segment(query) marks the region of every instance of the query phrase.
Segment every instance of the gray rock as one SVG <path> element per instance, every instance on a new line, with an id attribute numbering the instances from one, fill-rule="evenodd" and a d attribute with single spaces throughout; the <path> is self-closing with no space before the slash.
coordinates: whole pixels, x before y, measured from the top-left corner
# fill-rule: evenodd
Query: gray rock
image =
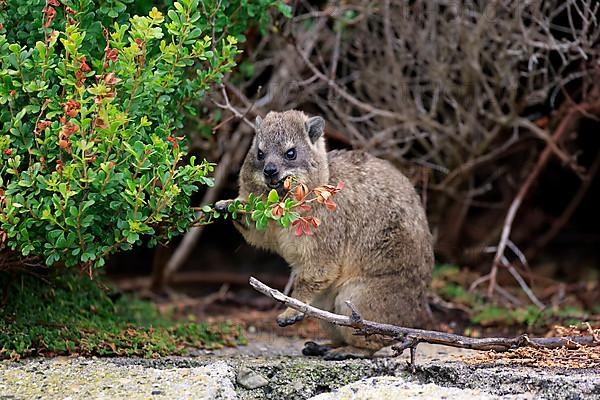
<path id="1" fill-rule="evenodd" d="M 432 383 L 422 384 L 399 377 L 376 377 L 361 380 L 334 390 L 332 392 L 321 394 L 311 398 L 310 400 L 372 400 L 400 399 L 423 400 L 435 399 L 458 400 L 495 400 L 499 399 L 510 400 L 529 400 L 534 398 L 532 394 L 526 395 L 512 395 L 499 397 L 477 389 L 464 389 L 443 387 Z"/>
<path id="2" fill-rule="evenodd" d="M 245 388 L 250 390 L 255 389 L 266 386 L 270 383 L 266 378 L 250 369 L 251 368 L 243 367 L 239 370 L 237 377 L 237 383 L 241 386 Z"/>
<path id="3" fill-rule="evenodd" d="M 303 357 L 296 354 L 302 343 L 287 341 L 258 341 L 253 345 L 236 349 L 237 353 L 215 351 L 215 355 L 196 357 L 168 357 L 157 359 L 121 358 L 78 358 L 28 359 L 21 361 L 0 361 L 0 398 L 33 399 L 87 400 L 100 398 L 113 399 L 203 399 L 242 400 L 269 399 L 304 400 L 320 395 L 317 400 L 422 398 L 459 399 L 528 399 L 561 400 L 587 399 L 600 400 L 600 369 L 565 370 L 496 364 L 475 366 L 463 363 L 458 356 L 469 352 L 422 344 L 418 348 L 416 374 L 409 373 L 406 366 L 407 354 L 397 357 L 365 360 L 325 361 L 316 357 Z M 270 348 L 269 352 L 257 356 L 258 346 Z M 290 355 L 280 356 L 285 350 Z M 244 376 L 252 378 L 245 382 Z"/>
<path id="4" fill-rule="evenodd" d="M 41 398 L 50 400 L 111 398 L 118 399 L 209 399 L 232 400 L 237 399 L 232 380 L 234 376 L 233 369 L 226 363 L 221 361 L 201 366 L 173 368 L 159 368 L 138 363 L 136 359 L 130 359 L 126 362 L 114 362 L 110 359 L 101 359 L 85 360 L 81 358 L 66 358 L 61 357 L 53 359 L 37 359 L 20 362 L 0 362 L 0 398 L 31 399 Z"/>

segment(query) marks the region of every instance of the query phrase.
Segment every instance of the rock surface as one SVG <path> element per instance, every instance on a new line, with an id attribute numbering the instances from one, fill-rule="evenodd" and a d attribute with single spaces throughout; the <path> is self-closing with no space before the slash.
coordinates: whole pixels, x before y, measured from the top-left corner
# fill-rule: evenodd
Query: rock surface
<path id="1" fill-rule="evenodd" d="M 1 362 L 0 367 L 0 399 L 49 399 L 97 399 L 101 398 L 112 399 L 213 399 L 228 400 L 237 398 L 232 381 L 235 375 L 231 366 L 221 361 L 202 366 L 169 368 L 162 368 L 139 364 L 121 359 L 119 363 L 111 359 L 61 358 L 51 359 L 38 359 L 21 362 Z"/>
<path id="2" fill-rule="evenodd" d="M 472 399 L 485 400 L 505 399 L 522 400 L 534 399 L 533 394 L 511 395 L 501 397 L 489 394 L 481 390 L 450 388 L 437 385 L 432 383 L 422 384 L 398 377 L 375 377 L 362 380 L 345 386 L 328 393 L 321 394 L 311 398 L 311 400 L 360 400 L 375 399 L 379 400 L 412 399 L 445 399 L 468 400 Z"/>
<path id="3" fill-rule="evenodd" d="M 114 358 L 110 359 L 67 357 L 48 359 L 30 359 L 18 362 L 0 361 L 0 399 L 120 399 L 314 399 L 319 400 L 336 399 L 498 399 L 600 399 L 600 370 L 554 370 L 509 366 L 471 366 L 458 361 L 456 355 L 466 352 L 435 346 L 419 345 L 416 374 L 411 374 L 406 367 L 407 357 L 389 358 L 381 357 L 369 360 L 327 361 L 298 355 L 302 343 L 292 343 L 286 338 L 283 343 L 275 339 L 264 342 L 255 342 L 251 346 L 212 352 L 199 352 L 197 357 L 179 357 L 156 359 Z"/>

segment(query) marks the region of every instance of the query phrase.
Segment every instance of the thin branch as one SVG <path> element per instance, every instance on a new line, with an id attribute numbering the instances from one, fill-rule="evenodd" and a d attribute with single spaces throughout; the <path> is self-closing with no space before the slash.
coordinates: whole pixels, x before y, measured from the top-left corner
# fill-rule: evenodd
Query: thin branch
<path id="1" fill-rule="evenodd" d="M 285 295 L 289 295 L 291 293 L 293 286 L 293 284 L 296 278 L 296 274 L 292 271 L 289 276 L 283 292 Z"/>
<path id="2" fill-rule="evenodd" d="M 509 240 L 507 244 L 507 245 L 512 252 L 516 255 L 520 262 L 526 270 L 527 273 L 530 273 L 531 271 L 529 264 L 526 257 L 520 249 L 510 240 Z"/>
<path id="3" fill-rule="evenodd" d="M 563 163 L 567 165 L 577 174 L 580 176 L 583 174 L 582 167 L 578 165 L 573 157 L 561 150 L 558 146 L 558 140 L 553 139 L 547 132 L 536 125 L 532 122 L 525 118 L 520 118 L 517 123 L 519 126 L 529 130 L 539 138 L 544 141 L 551 150 Z"/>
<path id="4" fill-rule="evenodd" d="M 508 243 L 514 220 L 522 202 L 536 180 L 545 167 L 551 156 L 555 152 L 552 146 L 548 145 L 540 155 L 536 164 L 533 169 L 529 174 L 512 202 L 504 221 L 501 236 L 493 262 L 491 270 L 488 291 L 488 295 L 492 296 L 496 283 L 496 279 L 498 268 L 501 264 L 503 255 Z M 586 103 L 578 107 L 571 108 L 565 117 L 560 123 L 552 135 L 551 141 L 556 144 L 562 137 L 570 132 L 578 122 L 582 112 L 590 112 L 592 109 L 600 107 L 600 103 L 592 104 Z"/>
<path id="5" fill-rule="evenodd" d="M 545 309 L 546 306 L 536 297 L 532 290 L 527 284 L 520 274 L 517 272 L 516 268 L 503 257 L 502 263 L 508 270 L 518 283 L 533 304 L 534 304 L 541 310 Z"/>
<path id="6" fill-rule="evenodd" d="M 254 129 L 254 124 L 246 117 L 254 106 L 251 105 L 246 112 L 242 113 L 233 106 L 230 102 L 225 86 L 221 86 L 221 90 L 224 101 L 224 103 L 220 103 L 213 100 L 212 102 L 219 107 L 227 110 L 233 113 L 236 118 L 240 119 L 251 128 Z M 213 128 L 213 131 L 219 128 L 223 123 L 227 122 L 227 120 L 221 123 Z"/>
<path id="7" fill-rule="evenodd" d="M 537 297 L 521 275 L 519 273 L 515 267 L 510 263 L 507 257 L 503 255 L 501 258 L 501 265 L 506 268 L 515 279 L 532 303 L 542 310 L 546 307 Z M 512 241 L 508 240 L 507 246 L 516 254 L 523 266 L 528 270 L 525 272 L 530 273 L 527 261 L 524 255 Z M 494 286 L 494 290 L 505 297 L 506 297 L 514 304 L 518 306 L 520 305 L 518 299 L 511 295 L 495 283 Z M 493 278 L 492 277 L 491 273 L 479 278 L 471 285 L 470 290 L 473 290 L 480 284 Z M 484 249 L 484 252 L 489 253 L 496 252 L 498 247 L 491 246 Z"/>
<path id="8" fill-rule="evenodd" d="M 540 249 L 547 245 L 562 229 L 569 221 L 587 192 L 600 168 L 600 152 L 596 157 L 577 192 L 563 212 L 561 216 L 555 220 L 550 229 L 537 240 L 530 252 L 530 254 L 535 254 Z"/>
<path id="9" fill-rule="evenodd" d="M 521 347 L 528 346 L 546 348 L 560 348 L 564 347 L 572 349 L 582 346 L 596 346 L 600 344 L 593 336 L 574 336 L 539 338 L 531 338 L 525 334 L 510 338 L 499 337 L 493 338 L 473 338 L 449 333 L 404 327 L 376 322 L 362 319 L 356 307 L 351 302 L 346 302 L 351 311 L 351 316 L 337 314 L 317 308 L 285 295 L 279 291 L 274 289 L 251 277 L 249 283 L 254 289 L 271 298 L 307 315 L 338 325 L 356 329 L 360 335 L 367 335 L 378 334 L 391 337 L 402 342 L 397 348 L 400 352 L 407 348 L 415 348 L 420 342 L 481 351 L 492 351 L 502 352 Z"/>
<path id="10" fill-rule="evenodd" d="M 367 112 L 384 117 L 402 121 L 406 121 L 407 117 L 398 113 L 387 110 L 377 108 L 367 103 L 360 101 L 342 88 L 333 80 L 332 80 L 315 66 L 298 46 L 294 45 L 296 51 L 315 76 L 327 83 L 329 87 L 333 88 L 340 96 L 355 106 Z"/>

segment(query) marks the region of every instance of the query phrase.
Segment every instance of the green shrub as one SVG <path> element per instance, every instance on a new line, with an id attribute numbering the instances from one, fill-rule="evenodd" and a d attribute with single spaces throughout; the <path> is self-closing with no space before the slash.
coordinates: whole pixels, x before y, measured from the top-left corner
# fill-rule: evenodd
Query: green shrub
<path id="1" fill-rule="evenodd" d="M 268 7 L 276 5 L 283 11 L 288 9 L 281 2 L 263 0 L 250 5 L 244 0 L 228 2 L 222 7 L 219 2 L 188 0 L 173 3 L 164 15 L 155 7 L 147 15 L 128 17 L 128 1 L 94 2 L 90 0 L 33 2 L 11 0 L 0 3 L 0 230 L 0 238 L 6 234 L 8 246 L 22 254 L 43 257 L 47 266 L 59 262 L 66 265 L 101 266 L 108 254 L 140 244 L 144 235 L 150 235 L 150 245 L 186 230 L 193 217 L 188 200 L 198 186 L 212 184 L 208 175 L 214 166 L 206 162 L 196 163 L 193 157 L 186 161 L 181 134 L 186 113 L 195 113 L 193 104 L 236 65 L 237 44 L 248 24 L 256 20 L 264 25 Z M 108 29 L 101 24 L 115 21 Z"/>

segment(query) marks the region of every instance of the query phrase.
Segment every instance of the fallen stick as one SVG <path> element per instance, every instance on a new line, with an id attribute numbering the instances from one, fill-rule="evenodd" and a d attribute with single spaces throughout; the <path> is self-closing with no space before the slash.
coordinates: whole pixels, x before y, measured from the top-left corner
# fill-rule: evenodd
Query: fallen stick
<path id="1" fill-rule="evenodd" d="M 410 348 L 411 352 L 411 365 L 414 370 L 414 360 L 416 347 L 420 343 L 427 343 L 459 348 L 481 351 L 490 351 L 503 352 L 520 347 L 553 348 L 560 348 L 565 347 L 571 349 L 577 348 L 583 345 L 588 346 L 600 346 L 600 341 L 595 340 L 594 336 L 573 336 L 540 338 L 530 337 L 526 334 L 510 338 L 497 337 L 493 338 L 473 338 L 449 333 L 404 327 L 361 319 L 359 312 L 351 302 L 345 301 L 351 311 L 351 315 L 347 316 L 333 313 L 317 308 L 285 295 L 279 291 L 266 285 L 255 278 L 251 277 L 248 283 L 256 290 L 291 308 L 313 317 L 338 325 L 356 329 L 358 334 L 368 336 L 366 335 L 378 334 L 392 337 L 401 343 L 393 347 L 399 356 L 405 349 Z"/>

